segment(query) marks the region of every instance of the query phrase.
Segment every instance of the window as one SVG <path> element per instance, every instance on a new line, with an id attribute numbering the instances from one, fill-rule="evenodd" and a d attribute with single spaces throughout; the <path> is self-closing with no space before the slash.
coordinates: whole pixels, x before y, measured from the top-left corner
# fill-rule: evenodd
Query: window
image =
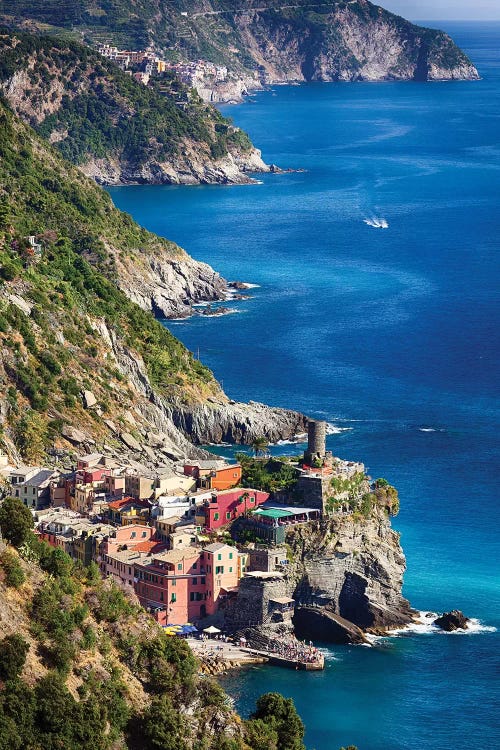
<path id="1" fill-rule="evenodd" d="M 231 567 L 229 567 L 229 572 L 232 573 L 233 572 L 233 568 Z"/>
<path id="2" fill-rule="evenodd" d="M 222 554 L 218 554 L 217 560 L 218 559 L 220 562 L 222 559 Z"/>
<path id="3" fill-rule="evenodd" d="M 250 498 L 250 503 L 253 504 L 255 503 L 255 499 L 254 498 Z"/>
<path id="4" fill-rule="evenodd" d="M 174 577 L 171 582 L 172 586 L 176 586 L 176 580 Z"/>
<path id="5" fill-rule="evenodd" d="M 182 563 L 178 563 L 177 569 L 180 571 L 182 571 Z"/>
<path id="6" fill-rule="evenodd" d="M 171 598 L 171 603 L 175 603 L 176 601 L 176 593 L 172 593 Z"/>
<path id="7" fill-rule="evenodd" d="M 224 566 L 216 566 L 215 571 L 216 575 L 219 574 L 223 574 L 224 572 Z"/>
<path id="8" fill-rule="evenodd" d="M 206 579 L 207 578 L 203 577 L 201 579 L 201 584 L 205 585 L 204 584 L 206 583 Z"/>
<path id="9" fill-rule="evenodd" d="M 143 533 L 142 531 L 142 536 L 144 539 L 147 535 L 147 532 L 145 531 Z"/>
<path id="10" fill-rule="evenodd" d="M 134 531 L 132 532 L 131 533 L 131 539 L 135 538 L 136 536 L 136 532 Z"/>
<path id="11" fill-rule="evenodd" d="M 197 562 L 194 562 L 192 566 L 193 570 L 196 570 L 197 568 Z"/>
<path id="12" fill-rule="evenodd" d="M 192 583 L 193 585 L 197 585 L 198 584 L 198 580 L 196 577 L 192 579 Z"/>
<path id="13" fill-rule="evenodd" d="M 228 510 L 228 512 L 226 512 L 226 519 L 229 520 L 230 520 L 231 516 L 231 514 Z"/>
<path id="14" fill-rule="evenodd" d="M 233 554 L 231 551 L 229 554 L 229 559 L 232 560 L 233 558 Z"/>
<path id="15" fill-rule="evenodd" d="M 214 514 L 214 521 L 218 521 L 219 519 L 219 513 L 217 512 L 215 513 Z"/>

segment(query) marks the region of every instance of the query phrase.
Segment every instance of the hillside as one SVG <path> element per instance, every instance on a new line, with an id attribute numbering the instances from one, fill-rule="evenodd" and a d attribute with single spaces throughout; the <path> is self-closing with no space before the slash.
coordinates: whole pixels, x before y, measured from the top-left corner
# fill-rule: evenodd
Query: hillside
<path id="1" fill-rule="evenodd" d="M 146 231 L 114 207 L 109 195 L 59 156 L 55 151 L 0 103 L 0 378 L 0 445 L 12 455 L 36 462 L 52 446 L 69 450 L 80 444 L 91 446 L 93 441 L 157 464 L 196 452 L 173 422 L 185 429 L 182 419 L 201 411 L 203 421 L 216 421 L 222 412 L 230 425 L 245 424 L 239 434 L 244 443 L 265 432 L 275 439 L 291 436 L 304 421 L 295 413 L 230 403 L 209 371 L 153 317 L 190 313 L 192 302 L 222 296 L 226 283 L 210 268 L 193 260 L 177 246 Z M 200 425 L 196 438 L 202 443 L 207 433 Z M 96 400 L 90 407 L 84 397 L 86 389 Z"/>
<path id="2" fill-rule="evenodd" d="M 419 27 L 365 0 L 327 1 L 296 0 L 293 4 L 277 0 L 248 0 L 244 3 L 234 0 L 177 0 L 167 3 L 160 0 L 125 2 L 121 0 L 86 0 L 80 3 L 61 3 L 56 0 L 11 0 L 4 4 L 4 12 L 16 23 L 41 23 L 78 31 L 89 41 L 111 39 L 120 47 L 145 48 L 149 43 L 174 58 L 193 59 L 200 57 L 224 64 L 244 75 L 253 75 L 256 81 L 416 80 L 477 79 L 478 73 L 468 58 L 444 32 Z"/>
<path id="3" fill-rule="evenodd" d="M 251 181 L 247 173 L 268 169 L 244 132 L 234 127 L 213 107 L 202 102 L 197 95 L 172 76 L 162 78 L 162 90 L 145 86 L 121 70 L 113 63 L 87 47 L 69 40 L 4 32 L 0 37 L 0 90 L 15 112 L 57 148 L 63 156 L 79 166 L 84 173 L 105 184 L 156 183 L 238 183 Z"/>
<path id="4" fill-rule="evenodd" d="M 133 593 L 124 594 L 114 583 L 101 581 L 96 563 L 85 569 L 76 567 L 69 556 L 39 541 L 28 531 L 19 551 L 0 542 L 0 750 L 80 750 L 91 747 L 97 750 L 259 750 L 303 750 L 303 726 L 291 702 L 275 695 L 274 699 L 287 713 L 287 724 L 259 701 L 259 720 L 243 721 L 232 709 L 228 698 L 215 681 L 198 675 L 198 664 L 188 645 L 179 638 L 169 638 L 138 604 Z"/>

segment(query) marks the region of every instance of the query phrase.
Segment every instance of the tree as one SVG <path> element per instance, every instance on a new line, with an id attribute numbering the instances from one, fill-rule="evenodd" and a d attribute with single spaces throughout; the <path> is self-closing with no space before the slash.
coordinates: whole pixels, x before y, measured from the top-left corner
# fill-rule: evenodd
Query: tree
<path id="1" fill-rule="evenodd" d="M 305 750 L 303 739 L 305 730 L 304 725 L 297 712 L 294 704 L 291 699 L 287 699 L 279 693 L 268 693 L 261 696 L 257 701 L 257 706 L 255 711 L 250 718 L 254 720 L 261 720 L 277 733 L 278 741 L 277 746 L 277 750 Z"/>
<path id="2" fill-rule="evenodd" d="M 146 741 L 146 746 L 152 749 L 163 750 L 186 750 L 187 746 L 183 738 L 185 734 L 185 726 L 179 713 L 173 707 L 169 697 L 165 694 L 160 697 L 153 698 L 149 707 L 144 715 L 143 722 L 143 736 Z"/>
<path id="3" fill-rule="evenodd" d="M 33 517 L 30 511 L 19 498 L 10 497 L 5 499 L 0 507 L 0 527 L 3 537 L 15 547 L 19 547 L 29 539 L 34 525 Z"/>
<path id="4" fill-rule="evenodd" d="M 254 750 L 278 750 L 278 735 L 275 729 L 261 719 L 253 719 L 245 722 L 245 742 Z"/>
<path id="5" fill-rule="evenodd" d="M 251 446 L 253 451 L 255 455 L 265 455 L 267 451 L 269 443 L 267 439 L 263 436 L 259 437 L 255 437 L 252 442 Z"/>
<path id="6" fill-rule="evenodd" d="M 13 634 L 4 638 L 0 643 L 0 678 L 4 681 L 11 680 L 15 680 L 21 673 L 25 663 L 26 657 L 29 651 L 29 645 L 19 634 Z"/>

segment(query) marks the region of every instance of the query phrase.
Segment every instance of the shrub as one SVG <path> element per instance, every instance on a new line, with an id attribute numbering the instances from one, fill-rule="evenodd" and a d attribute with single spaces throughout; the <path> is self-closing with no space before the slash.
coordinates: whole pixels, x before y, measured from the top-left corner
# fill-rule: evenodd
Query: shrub
<path id="1" fill-rule="evenodd" d="M 12 552 L 8 550 L 5 550 L 0 557 L 0 561 L 3 567 L 5 575 L 5 581 L 6 585 L 17 589 L 25 582 L 25 574 L 17 556 Z"/>
<path id="2" fill-rule="evenodd" d="M 19 634 L 13 634 L 4 638 L 0 643 L 0 677 L 3 681 L 16 679 L 22 672 L 29 649 L 29 645 Z"/>

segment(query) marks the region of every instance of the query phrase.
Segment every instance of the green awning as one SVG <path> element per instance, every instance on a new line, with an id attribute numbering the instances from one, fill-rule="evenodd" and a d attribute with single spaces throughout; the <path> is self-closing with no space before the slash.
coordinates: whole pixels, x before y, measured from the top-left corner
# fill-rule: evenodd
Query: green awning
<path id="1" fill-rule="evenodd" d="M 254 514 L 266 517 L 277 519 L 287 517 L 294 515 L 291 511 L 283 510 L 276 508 L 268 508 L 266 509 L 258 509 L 254 511 Z"/>

